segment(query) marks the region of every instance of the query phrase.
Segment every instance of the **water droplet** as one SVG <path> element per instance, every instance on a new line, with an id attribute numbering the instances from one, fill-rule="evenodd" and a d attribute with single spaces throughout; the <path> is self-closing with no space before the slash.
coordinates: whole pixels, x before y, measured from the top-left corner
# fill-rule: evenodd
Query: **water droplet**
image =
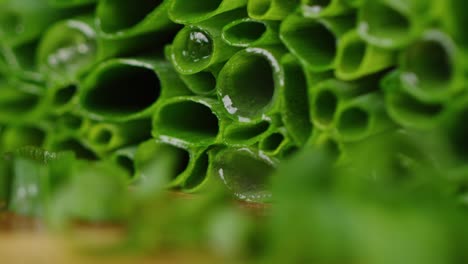
<path id="1" fill-rule="evenodd" d="M 182 55 L 185 60 L 189 62 L 198 62 L 210 58 L 212 54 L 213 48 L 211 39 L 208 35 L 203 32 L 196 30 L 192 30 L 188 35 L 188 39 L 186 40 L 186 44 L 182 52 Z"/>

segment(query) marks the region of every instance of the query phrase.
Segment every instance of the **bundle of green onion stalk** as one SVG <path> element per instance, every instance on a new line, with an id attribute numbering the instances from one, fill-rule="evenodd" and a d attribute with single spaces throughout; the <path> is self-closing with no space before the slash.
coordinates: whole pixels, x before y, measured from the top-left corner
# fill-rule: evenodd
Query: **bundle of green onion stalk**
<path id="1" fill-rule="evenodd" d="M 468 263 L 467 190 L 468 172 L 468 36 L 465 32 L 468 4 L 463 0 L 145 0 L 0 0 L 0 210 L 41 219 L 52 230 L 71 230 L 76 222 L 117 223 L 125 230 L 125 238 L 106 253 L 174 249 L 202 249 L 242 263 Z M 253 215 L 232 202 L 233 198 L 247 202 L 262 203 L 269 208 L 265 216 Z M 192 200 L 174 199 L 168 190 L 196 194 Z"/>

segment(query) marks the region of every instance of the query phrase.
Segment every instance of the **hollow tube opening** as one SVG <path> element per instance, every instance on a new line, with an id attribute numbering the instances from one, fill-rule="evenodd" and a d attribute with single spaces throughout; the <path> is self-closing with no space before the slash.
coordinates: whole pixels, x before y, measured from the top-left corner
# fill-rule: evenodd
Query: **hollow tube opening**
<path id="1" fill-rule="evenodd" d="M 284 140 L 285 139 L 283 134 L 279 133 L 273 133 L 267 137 L 261 142 L 260 147 L 263 151 L 272 152 L 278 149 Z"/>
<path id="2" fill-rule="evenodd" d="M 313 106 L 315 110 L 315 117 L 321 124 L 327 125 L 331 123 L 335 115 L 337 108 L 338 103 L 338 99 L 335 94 L 331 91 L 327 90 L 322 91 L 318 92 Z"/>
<path id="3" fill-rule="evenodd" d="M 350 43 L 344 47 L 344 49 L 341 60 L 338 63 L 340 64 L 337 66 L 347 73 L 351 73 L 357 71 L 360 67 L 364 59 L 366 52 L 366 45 L 362 40 L 357 40 Z"/>
<path id="4" fill-rule="evenodd" d="M 248 12 L 253 16 L 260 17 L 265 15 L 270 9 L 272 0 L 250 0 L 248 4 Z"/>
<path id="5" fill-rule="evenodd" d="M 219 87 L 221 96 L 226 109 L 229 113 L 244 117 L 256 117 L 264 114 L 272 102 L 274 97 L 276 88 L 273 69 L 266 57 L 254 54 L 242 54 L 241 56 L 237 56 L 230 60 L 223 70 L 225 78 Z"/>
<path id="6" fill-rule="evenodd" d="M 70 102 L 72 98 L 73 98 L 77 91 L 77 87 L 73 85 L 71 85 L 60 89 L 55 92 L 53 100 L 53 104 L 56 106 L 61 106 L 65 105 Z"/>
<path id="7" fill-rule="evenodd" d="M 95 133 L 91 139 L 95 144 L 102 145 L 108 145 L 112 139 L 113 135 L 112 131 L 108 130 L 110 129 L 102 128 Z"/>
<path id="8" fill-rule="evenodd" d="M 199 94 L 207 94 L 211 93 L 215 90 L 216 86 L 216 79 L 214 75 L 212 73 L 208 72 L 200 72 L 195 74 L 189 75 L 182 75 L 181 77 L 186 83 L 189 89 L 193 91 L 194 93 Z"/>
<path id="9" fill-rule="evenodd" d="M 400 39 L 407 35 L 411 29 L 411 21 L 404 15 L 392 7 L 385 4 L 380 1 L 367 1 L 365 5 L 363 5 L 361 12 L 360 29 L 365 31 L 365 33 L 376 38 L 387 40 Z"/>
<path id="10" fill-rule="evenodd" d="M 76 130 L 80 129 L 83 123 L 83 121 L 82 117 L 74 114 L 68 113 L 64 115 L 63 116 L 61 119 L 63 123 L 64 126 L 68 129 L 72 130 Z"/>
<path id="11" fill-rule="evenodd" d="M 461 112 L 457 114 L 457 117 L 451 127 L 449 127 L 448 134 L 448 139 L 451 146 L 454 152 L 457 156 L 462 158 L 465 162 L 468 160 L 468 120 L 468 109 L 466 109 Z"/>
<path id="12" fill-rule="evenodd" d="M 206 177 L 208 171 L 209 163 L 209 157 L 208 155 L 205 151 L 197 160 L 190 176 L 184 184 L 184 188 L 187 189 L 191 189 L 195 188 L 201 184 L 202 184 Z"/>
<path id="13" fill-rule="evenodd" d="M 135 168 L 133 160 L 129 157 L 128 156 L 118 155 L 116 158 L 116 162 L 120 167 L 124 169 L 132 176 L 135 174 Z"/>
<path id="14" fill-rule="evenodd" d="M 145 110 L 154 104 L 159 97 L 161 90 L 161 85 L 159 80 L 153 70 L 136 66 L 119 64 L 106 69 L 96 76 L 96 81 L 88 92 L 82 101 L 84 107 L 90 111 L 102 114 L 114 115 L 118 114 L 123 115 L 136 113 Z"/>
<path id="15" fill-rule="evenodd" d="M 200 103 L 192 101 L 182 101 L 165 105 L 160 111 L 159 116 L 159 123 L 155 125 L 162 132 L 172 136 L 192 142 L 209 141 L 213 140 L 217 137 L 219 130 L 219 122 L 217 117 L 210 108 Z"/>
<path id="16" fill-rule="evenodd" d="M 245 126 L 241 126 L 226 130 L 225 138 L 229 141 L 243 141 L 251 139 L 256 137 L 266 132 L 268 129 L 270 125 L 267 121 L 263 121 L 256 124 Z"/>
<path id="17" fill-rule="evenodd" d="M 333 32 L 329 30 L 326 26 L 320 23 L 311 22 L 313 23 L 293 25 L 287 26 L 282 34 L 287 46 L 296 53 L 297 56 L 305 60 L 307 64 L 319 67 L 324 67 L 332 64 L 335 58 L 337 50 L 337 42 L 336 37 Z"/>
<path id="18" fill-rule="evenodd" d="M 239 45 L 247 45 L 256 41 L 261 38 L 266 31 L 267 30 L 266 25 L 262 23 L 257 21 L 243 21 L 239 23 L 234 25 L 233 25 L 225 30 L 224 35 L 225 38 L 228 42 Z"/>
<path id="19" fill-rule="evenodd" d="M 411 46 L 405 53 L 403 69 L 404 71 L 403 75 L 409 77 L 403 79 L 411 84 L 415 85 L 425 90 L 438 90 L 450 87 L 450 82 L 453 76 L 454 72 L 451 58 L 449 53 L 441 43 L 433 40 L 427 40 L 425 41 L 421 41 Z"/>
<path id="20" fill-rule="evenodd" d="M 351 136 L 360 134 L 365 133 L 369 126 L 369 118 L 370 118 L 368 113 L 362 109 L 355 107 L 350 108 L 346 109 L 340 114 L 337 127 L 339 132 L 343 135 L 347 136 L 347 135 Z"/>

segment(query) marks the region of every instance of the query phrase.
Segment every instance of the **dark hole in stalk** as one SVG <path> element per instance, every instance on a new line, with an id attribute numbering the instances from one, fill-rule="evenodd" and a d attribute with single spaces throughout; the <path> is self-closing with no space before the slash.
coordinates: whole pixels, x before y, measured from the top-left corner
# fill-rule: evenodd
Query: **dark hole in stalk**
<path id="1" fill-rule="evenodd" d="M 266 27 L 263 23 L 255 21 L 244 21 L 232 26 L 225 31 L 224 36 L 226 40 L 231 42 L 234 44 L 242 44 L 247 45 L 261 38 L 266 31 Z"/>
<path id="2" fill-rule="evenodd" d="M 246 125 L 235 127 L 226 131 L 225 138 L 229 141 L 243 141 L 251 139 L 261 135 L 261 134 L 265 133 L 268 129 L 270 124 L 266 121 L 263 121 L 256 124 L 250 125 Z"/>
<path id="3" fill-rule="evenodd" d="M 83 121 L 82 117 L 74 114 L 68 113 L 61 118 L 63 126 L 66 128 L 70 130 L 79 130 L 83 123 Z"/>
<path id="4" fill-rule="evenodd" d="M 448 87 L 453 74 L 452 62 L 447 50 L 439 42 L 433 41 L 421 41 L 411 46 L 406 52 L 404 71 L 411 74 L 414 74 L 417 79 L 417 84 L 420 88 L 428 90 L 443 89 Z"/>
<path id="5" fill-rule="evenodd" d="M 272 152 L 278 149 L 279 145 L 280 146 L 284 139 L 284 136 L 280 133 L 273 133 L 267 137 L 261 142 L 260 147 L 263 151 Z"/>
<path id="6" fill-rule="evenodd" d="M 195 188 L 201 184 L 206 178 L 207 173 L 209 164 L 209 159 L 208 155 L 205 151 L 198 159 L 196 162 L 194 167 L 192 173 L 185 183 L 184 186 L 185 189 L 191 189 Z"/>
<path id="7" fill-rule="evenodd" d="M 242 54 L 229 62 L 237 65 L 234 67 L 228 67 L 225 74 L 228 78 L 224 79 L 221 88 L 221 92 L 225 106 L 228 106 L 227 101 L 231 100 L 230 105 L 237 109 L 233 114 L 245 117 L 256 117 L 264 113 L 272 101 L 275 93 L 275 84 L 273 71 L 269 61 L 265 57 L 253 54 Z M 231 113 L 233 109 L 226 109 Z"/>
<path id="8" fill-rule="evenodd" d="M 398 11 L 391 7 L 381 2 L 383 1 L 367 1 L 365 5 L 362 8 L 360 13 L 362 14 L 361 23 L 364 23 L 366 32 L 375 37 L 388 39 L 405 37 L 404 36 L 409 33 L 411 24 L 407 17 Z M 360 25 L 361 28 L 363 24 Z"/>
<path id="9" fill-rule="evenodd" d="M 369 114 L 365 111 L 359 108 L 353 107 L 344 110 L 341 114 L 338 121 L 338 129 L 342 135 L 358 135 L 365 132 L 368 128 L 369 122 Z"/>
<path id="10" fill-rule="evenodd" d="M 202 104 L 191 101 L 183 101 L 165 105 L 161 110 L 159 118 L 159 123 L 155 125 L 164 133 L 176 137 L 192 142 L 207 141 L 215 140 L 219 130 L 218 117 L 212 112 L 210 108 Z"/>
<path id="11" fill-rule="evenodd" d="M 112 139 L 113 134 L 112 131 L 108 130 L 109 129 L 102 128 L 92 137 L 92 141 L 97 144 L 100 145 L 105 145 L 109 144 Z"/>
<path id="12" fill-rule="evenodd" d="M 314 7 L 321 7 L 322 9 L 328 7 L 330 5 L 331 1 L 332 0 L 309 0 L 305 3 L 309 6 Z"/>
<path id="13" fill-rule="evenodd" d="M 337 42 L 334 33 L 321 23 L 311 22 L 312 23 L 293 25 L 284 30 L 283 37 L 287 45 L 290 49 L 296 53 L 296 55 L 302 58 L 310 65 L 317 67 L 325 67 L 332 63 L 336 55 L 337 47 Z"/>
<path id="14" fill-rule="evenodd" d="M 332 121 L 334 117 L 337 108 L 338 100 L 335 94 L 331 91 L 327 90 L 323 90 L 318 93 L 315 100 L 315 116 L 314 118 L 324 125 L 329 125 Z"/>
<path id="15" fill-rule="evenodd" d="M 116 162 L 117 164 L 128 172 L 130 176 L 133 176 L 135 173 L 135 168 L 133 160 L 126 156 L 120 155 L 116 157 Z"/>
<path id="16" fill-rule="evenodd" d="M 57 142 L 53 145 L 53 150 L 58 151 L 73 151 L 77 157 L 77 158 L 81 159 L 92 160 L 96 160 L 98 159 L 95 153 L 83 146 L 78 140 L 74 139 L 68 139 L 63 141 Z"/>
<path id="17" fill-rule="evenodd" d="M 53 104 L 56 106 L 62 106 L 70 102 L 76 93 L 77 89 L 77 87 L 73 85 L 71 85 L 66 87 L 65 87 L 58 90 L 56 92 L 54 95 Z"/>
<path id="18" fill-rule="evenodd" d="M 350 43 L 346 46 L 344 48 L 342 59 L 339 63 L 338 67 L 339 67 L 344 70 L 343 71 L 348 73 L 356 71 L 359 69 L 364 58 L 366 51 L 366 45 L 363 41 L 359 40 L 357 40 Z"/>
<path id="19" fill-rule="evenodd" d="M 255 16 L 261 16 L 265 15 L 268 11 L 270 9 L 272 0 L 259 0 L 255 1 L 249 1 L 249 3 L 252 2 L 252 4 L 249 4 L 249 12 L 253 14 Z"/>
<path id="20" fill-rule="evenodd" d="M 123 115 L 135 113 L 142 111 L 150 107 L 156 102 L 159 97 L 161 90 L 160 82 L 153 70 L 141 67 L 129 65 L 116 65 L 101 72 L 91 90 L 86 94 L 82 102 L 87 109 L 101 114 L 116 115 Z"/>

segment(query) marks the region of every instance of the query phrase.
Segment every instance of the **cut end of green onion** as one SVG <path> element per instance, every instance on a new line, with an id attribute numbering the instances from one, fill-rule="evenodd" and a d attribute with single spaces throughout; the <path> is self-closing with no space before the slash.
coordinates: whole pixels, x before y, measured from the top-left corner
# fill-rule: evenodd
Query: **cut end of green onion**
<path id="1" fill-rule="evenodd" d="M 350 107 L 341 111 L 337 121 L 337 129 L 339 134 L 344 138 L 358 138 L 366 133 L 369 127 L 370 121 L 369 114 L 365 111 L 359 108 L 354 107 Z"/>
<path id="2" fill-rule="evenodd" d="M 236 21 L 230 24 L 224 28 L 223 32 L 223 36 L 224 40 L 230 44 L 230 45 L 242 47 L 246 47 L 258 40 L 263 36 L 267 29 L 264 23 L 259 21 L 251 20 L 247 20 L 243 19 L 245 20 Z"/>
<path id="3" fill-rule="evenodd" d="M 248 3 L 248 12 L 252 17 L 259 18 L 263 17 L 270 9 L 272 4 L 272 0 L 250 0 Z"/>
<path id="4" fill-rule="evenodd" d="M 348 74 L 353 73 L 359 70 L 364 59 L 366 52 L 366 45 L 364 41 L 358 40 L 348 43 L 344 48 L 343 53 L 340 60 L 338 60 L 337 64 L 337 68 L 341 70 L 344 74 Z"/>
<path id="5" fill-rule="evenodd" d="M 183 73 L 189 74 L 198 72 L 204 70 L 209 66 L 214 49 L 213 42 L 210 35 L 203 31 L 192 27 L 187 27 L 180 31 L 175 38 L 173 45 L 173 56 L 175 67 Z"/>
<path id="6" fill-rule="evenodd" d="M 244 142 L 254 139 L 260 136 L 268 130 L 270 126 L 270 123 L 266 121 L 260 121 L 259 123 L 253 124 L 240 125 L 235 125 L 228 127 L 225 131 L 224 137 L 227 142 L 232 144 Z"/>
<path id="7" fill-rule="evenodd" d="M 225 108 L 229 114 L 248 119 L 253 118 L 257 118 L 263 115 L 271 105 L 276 92 L 275 73 L 270 61 L 264 55 L 246 52 L 240 52 L 230 59 L 220 73 L 218 84 L 218 93 L 223 102 Z"/>
<path id="8" fill-rule="evenodd" d="M 72 98 L 76 95 L 77 89 L 78 88 L 74 85 L 69 85 L 56 91 L 53 96 L 53 105 L 57 107 L 60 107 L 65 105 L 71 102 Z"/>
<path id="9" fill-rule="evenodd" d="M 270 153 L 272 153 L 278 150 L 278 149 L 281 145 L 285 139 L 284 135 L 282 133 L 278 133 L 278 132 L 270 135 L 261 141 L 259 146 L 261 150 Z"/>
<path id="10" fill-rule="evenodd" d="M 409 40 L 412 29 L 412 24 L 408 17 L 382 1 L 366 1 L 360 11 L 360 16 L 358 29 L 361 36 L 369 42 L 377 46 L 389 48 L 398 47 L 407 43 Z"/>
<path id="11" fill-rule="evenodd" d="M 312 105 L 312 119 L 316 121 L 319 126 L 328 127 L 332 122 L 334 118 L 335 114 L 337 110 L 338 100 L 337 96 L 330 90 L 325 89 L 318 92 Z"/>
<path id="12" fill-rule="evenodd" d="M 88 79 L 88 87 L 84 87 L 86 91 L 81 98 L 81 104 L 86 110 L 94 114 L 106 116 L 124 116 L 134 114 L 143 111 L 152 106 L 158 99 L 161 92 L 161 85 L 158 77 L 154 71 L 148 68 L 129 64 L 120 64 L 109 64 Z"/>
<path id="13" fill-rule="evenodd" d="M 271 196 L 269 185 L 274 170 L 274 166 L 270 160 L 266 160 L 257 154 L 248 149 L 232 149 L 228 150 L 225 150 L 217 154 L 212 164 L 213 174 L 218 176 L 228 189 L 230 189 L 236 197 L 242 200 L 257 202 L 270 200 Z"/>
<path id="14" fill-rule="evenodd" d="M 55 73 L 61 78 L 68 78 L 73 80 L 77 79 L 79 72 L 89 67 L 95 62 L 97 46 L 94 30 L 88 25 L 79 21 L 71 20 L 57 24 L 49 29 L 39 44 L 38 55 L 38 63 L 40 68 L 45 71 Z"/>
<path id="15" fill-rule="evenodd" d="M 293 53 L 304 62 L 312 69 L 321 71 L 329 69 L 333 67 L 334 62 L 337 51 L 337 40 L 335 34 L 326 26 L 322 23 L 308 19 L 309 20 L 288 21 L 284 22 L 281 28 L 282 39 L 290 50 Z"/>
<path id="16" fill-rule="evenodd" d="M 215 115 L 210 107 L 199 102 L 188 100 L 181 100 L 168 103 L 162 106 L 158 113 L 156 114 L 154 128 L 157 135 L 168 136 L 179 139 L 183 141 L 195 144 L 209 144 L 215 141 L 220 130 L 218 117 Z"/>
<path id="17" fill-rule="evenodd" d="M 444 94 L 448 94 L 453 87 L 453 81 L 455 73 L 455 64 L 453 56 L 453 50 L 450 50 L 448 46 L 441 42 L 434 39 L 425 39 L 415 43 L 408 48 L 403 55 L 402 60 L 402 71 L 401 80 L 404 86 L 407 86 L 418 90 L 429 97 L 432 93 L 434 96 Z"/>

